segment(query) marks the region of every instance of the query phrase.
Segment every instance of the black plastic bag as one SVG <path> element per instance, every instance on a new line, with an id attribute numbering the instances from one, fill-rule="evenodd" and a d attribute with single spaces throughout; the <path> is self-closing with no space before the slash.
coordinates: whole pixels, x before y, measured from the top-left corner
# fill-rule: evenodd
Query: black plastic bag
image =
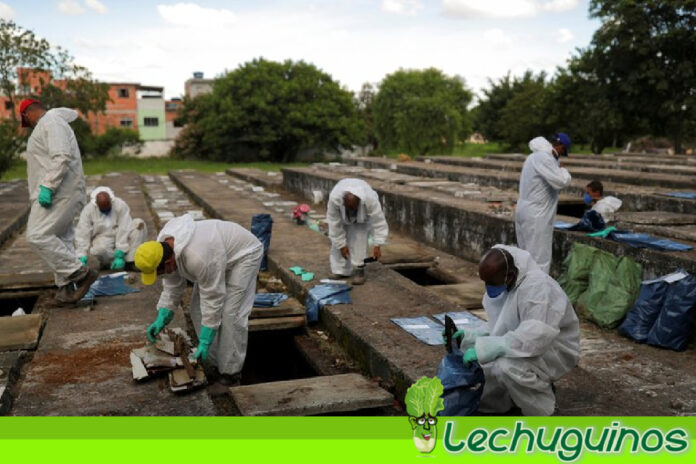
<path id="1" fill-rule="evenodd" d="M 593 210 L 587 210 L 583 215 L 579 222 L 571 227 L 567 228 L 567 230 L 576 231 L 596 232 L 606 229 L 606 224 L 602 216 L 597 211 Z"/>
<path id="2" fill-rule="evenodd" d="M 267 270 L 267 254 L 271 239 L 273 221 L 270 214 L 259 214 L 252 216 L 251 229 L 251 233 L 259 239 L 263 245 L 264 251 L 260 267 L 261 272 Z"/>
<path id="3" fill-rule="evenodd" d="M 667 292 L 663 307 L 648 336 L 648 343 L 654 345 L 678 351 L 686 350 L 693 327 L 693 322 L 696 315 L 696 276 L 688 275 L 688 276 L 671 284 Z"/>
<path id="4" fill-rule="evenodd" d="M 661 280 L 649 283 L 643 283 L 641 287 L 639 296 L 634 305 L 628 313 L 624 321 L 619 327 L 618 332 L 622 335 L 641 343 L 645 343 L 648 339 L 649 334 L 663 307 L 668 290 L 670 286 L 668 282 Z"/>
<path id="5" fill-rule="evenodd" d="M 475 414 L 478 409 L 485 381 L 483 370 L 478 362 L 471 363 L 467 366 L 463 361 L 463 354 L 460 350 L 458 340 L 453 338 L 452 334 L 456 331 L 456 327 L 449 316 L 445 316 L 445 332 L 447 353 L 440 363 L 436 376 L 440 379 L 444 390 L 442 396 L 444 403 L 444 410 L 437 415 L 444 416 L 470 416 Z"/>

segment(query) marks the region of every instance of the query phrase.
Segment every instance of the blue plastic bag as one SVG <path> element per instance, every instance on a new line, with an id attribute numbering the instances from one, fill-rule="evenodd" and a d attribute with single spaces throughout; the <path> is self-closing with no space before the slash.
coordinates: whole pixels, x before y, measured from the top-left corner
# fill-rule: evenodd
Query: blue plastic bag
<path id="1" fill-rule="evenodd" d="M 125 284 L 124 279 L 127 273 L 119 273 L 117 274 L 105 275 L 100 277 L 91 285 L 89 290 L 82 299 L 82 301 L 91 300 L 98 296 L 108 296 L 123 295 L 140 291 L 136 288 L 130 287 Z"/>
<path id="2" fill-rule="evenodd" d="M 646 233 L 620 233 L 616 232 L 609 235 L 610 238 L 635 248 L 648 248 L 660 251 L 687 251 L 692 249 L 692 246 L 684 244 L 667 239 L 660 239 Z"/>
<path id="3" fill-rule="evenodd" d="M 658 281 L 644 282 L 641 287 L 639 297 L 627 315 L 624 321 L 618 328 L 618 332 L 622 335 L 641 343 L 645 343 L 648 339 L 648 335 L 658 317 L 663 306 L 669 287 L 669 283 L 663 280 L 656 280 Z"/>
<path id="4" fill-rule="evenodd" d="M 349 292 L 351 288 L 348 284 L 322 284 L 314 287 L 308 292 L 305 305 L 306 309 L 307 319 L 309 323 L 319 322 L 319 309 L 325 305 L 346 304 L 352 304 Z"/>
<path id="5" fill-rule="evenodd" d="M 281 293 L 258 293 L 255 295 L 253 307 L 266 308 L 275 307 L 289 298 L 287 294 Z"/>
<path id="6" fill-rule="evenodd" d="M 668 348 L 677 351 L 682 351 L 686 349 L 693 329 L 693 322 L 696 315 L 696 276 L 688 275 L 687 277 L 670 284 L 662 309 L 649 334 L 647 342 L 652 345 Z"/>
<path id="7" fill-rule="evenodd" d="M 260 267 L 261 272 L 267 270 L 267 255 L 271 240 L 273 219 L 270 214 L 259 214 L 252 216 L 251 227 L 251 233 L 260 240 L 263 245 L 264 251 Z"/>
<path id="8" fill-rule="evenodd" d="M 597 211 L 593 210 L 587 210 L 583 215 L 581 219 L 574 225 L 570 227 L 563 227 L 567 230 L 576 231 L 595 232 L 600 231 L 606 228 L 605 222 L 601 215 Z"/>

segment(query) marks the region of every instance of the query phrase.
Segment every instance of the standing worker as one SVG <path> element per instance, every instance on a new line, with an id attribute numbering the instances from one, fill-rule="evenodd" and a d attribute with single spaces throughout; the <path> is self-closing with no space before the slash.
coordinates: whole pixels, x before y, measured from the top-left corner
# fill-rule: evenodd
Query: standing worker
<path id="1" fill-rule="evenodd" d="M 263 245 L 254 235 L 236 223 L 217 220 L 206 220 L 195 222 L 189 213 L 168 222 L 160 233 L 156 241 L 148 241 L 138 247 L 135 254 L 135 265 L 142 272 L 141 279 L 145 285 L 154 284 L 157 274 L 165 274 L 161 296 L 157 305 L 158 315 L 155 322 L 147 328 L 147 337 L 151 342 L 155 342 L 155 336 L 171 321 L 187 287 L 187 281 L 194 282 L 194 287 L 190 307 L 190 314 L 200 342 L 194 357 L 204 361 L 209 358 L 220 374 L 219 382 L 229 385 L 239 383 L 247 349 L 248 321 L 253 305 L 256 287 L 256 279 L 263 254 Z"/>
<path id="2" fill-rule="evenodd" d="M 77 111 L 66 108 L 57 108 L 47 111 L 38 100 L 26 99 L 20 103 L 21 126 L 33 128 L 27 144 L 27 162 L 28 184 L 31 206 L 27 227 L 27 240 L 35 251 L 52 270 L 58 287 L 55 298 L 59 303 L 76 303 L 86 294 L 90 286 L 98 277 L 98 273 L 84 266 L 76 256 L 73 243 L 74 235 L 73 222 L 85 203 L 85 182 L 80 153 L 74 133 L 68 123 L 79 117 Z"/>
<path id="3" fill-rule="evenodd" d="M 557 205 L 560 190 L 571 184 L 571 177 L 568 171 L 560 165 L 560 156 L 568 156 L 571 143 L 569 136 L 563 133 L 558 133 L 552 137 L 551 143 L 543 137 L 536 137 L 528 143 L 532 152 L 525 161 L 522 169 L 519 187 L 519 196 L 515 211 L 515 227 L 517 242 L 519 247 L 529 252 L 534 260 L 544 272 L 549 273 L 551 265 L 552 252 L 553 224 L 557 211 Z"/>
<path id="4" fill-rule="evenodd" d="M 136 248 L 145 241 L 147 234 L 147 227 L 142 219 L 132 219 L 128 205 L 121 199 L 116 196 L 110 188 L 101 186 L 94 189 L 90 194 L 91 201 L 83 208 L 76 230 L 76 248 L 80 261 L 86 265 L 89 257 L 94 257 L 99 263 L 100 268 L 108 267 L 113 270 L 123 270 L 126 264 L 133 262 Z"/>
<path id="5" fill-rule="evenodd" d="M 504 413 L 516 406 L 526 415 L 551 415 L 555 408 L 555 396 L 553 384 L 577 365 L 580 353 L 579 340 L 579 321 L 566 294 L 556 281 L 538 267 L 528 252 L 511 246 L 495 245 L 481 260 L 479 266 L 479 277 L 485 282 L 486 290 L 482 303 L 488 317 L 487 328 L 459 331 L 454 334 L 462 337 L 461 347 L 465 363 L 479 361 L 485 373 L 485 383 L 479 410 L 485 413 Z"/>
<path id="6" fill-rule="evenodd" d="M 330 261 L 332 278 L 343 278 L 353 275 L 352 285 L 360 285 L 365 282 L 364 263 L 367 256 L 368 240 L 368 234 L 372 231 L 374 243 L 373 258 L 378 260 L 381 256 L 381 247 L 386 241 L 388 234 L 388 226 L 377 194 L 364 180 L 350 178 L 340 180 L 331 191 L 327 207 L 327 219 L 331 244 Z"/>

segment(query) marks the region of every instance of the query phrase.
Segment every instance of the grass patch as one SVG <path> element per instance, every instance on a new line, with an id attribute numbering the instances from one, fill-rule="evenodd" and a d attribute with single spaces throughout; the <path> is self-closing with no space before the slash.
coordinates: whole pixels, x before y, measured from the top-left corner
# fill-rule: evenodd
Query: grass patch
<path id="1" fill-rule="evenodd" d="M 489 142 L 482 144 L 476 144 L 466 143 L 455 146 L 455 147 L 452 153 L 430 153 L 426 156 L 447 156 L 470 157 L 482 157 L 490 154 L 510 152 L 505 150 L 504 151 L 502 144 L 495 142 Z M 397 150 L 399 149 L 387 151 L 384 155 L 390 158 L 397 158 L 399 154 L 407 154 L 413 158 L 419 155 L 416 155 L 409 153 L 405 150 Z"/>
<path id="2" fill-rule="evenodd" d="M 142 174 L 165 174 L 170 170 L 192 169 L 202 172 L 219 172 L 231 167 L 240 168 L 255 168 L 267 171 L 278 171 L 283 167 L 306 166 L 310 163 L 279 163 L 263 162 L 241 163 L 229 163 L 198 160 L 186 160 L 166 158 L 149 158 L 145 159 L 125 157 L 115 157 L 90 160 L 83 160 L 83 168 L 86 175 L 99 175 L 111 172 L 123 172 L 130 171 Z M 17 162 L 6 172 L 2 176 L 0 180 L 5 181 L 15 179 L 26 179 L 26 162 L 22 160 Z"/>

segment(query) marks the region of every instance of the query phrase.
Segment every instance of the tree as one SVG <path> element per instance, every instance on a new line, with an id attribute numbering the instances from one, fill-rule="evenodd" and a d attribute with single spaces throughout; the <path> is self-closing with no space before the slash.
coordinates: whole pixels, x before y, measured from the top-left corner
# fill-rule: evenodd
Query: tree
<path id="1" fill-rule="evenodd" d="M 602 24 L 593 36 L 589 53 L 592 55 L 593 71 L 600 84 L 616 97 L 616 104 L 622 115 L 635 125 L 647 120 L 654 136 L 666 135 L 672 138 L 675 151 L 681 152 L 683 138 L 696 119 L 696 64 L 694 57 L 696 46 L 696 0 L 647 0 L 638 2 L 631 0 L 591 0 L 590 5 L 590 16 L 601 20 Z"/>
<path id="2" fill-rule="evenodd" d="M 339 147 L 354 143 L 358 136 L 358 126 L 352 92 L 343 89 L 328 75 L 311 64 L 300 61 L 273 62 L 260 58 L 247 63 L 217 80 L 212 93 L 192 100 L 185 99 L 179 118 L 186 125 L 175 146 L 174 153 L 180 156 L 197 157 L 226 161 L 263 160 L 288 162 L 293 160 L 301 150 L 335 150 Z"/>
<path id="3" fill-rule="evenodd" d="M 367 145 L 377 149 L 377 139 L 375 131 L 374 116 L 374 109 L 373 105 L 376 94 L 376 88 L 370 83 L 364 83 L 354 99 L 359 126 L 359 144 L 364 146 Z"/>
<path id="4" fill-rule="evenodd" d="M 439 69 L 431 68 L 423 70 L 400 70 L 384 78 L 374 99 L 374 118 L 376 135 L 382 149 L 405 149 L 410 153 L 422 155 L 433 152 L 450 153 L 456 142 L 468 136 L 471 129 L 467 107 L 473 95 L 466 87 L 462 78 L 445 76 Z"/>
<path id="5" fill-rule="evenodd" d="M 15 106 L 15 98 L 18 83 L 17 78 L 18 68 L 24 68 L 40 70 L 46 70 L 50 68 L 52 62 L 51 45 L 44 39 L 37 38 L 33 32 L 23 28 L 12 21 L 0 20 L 0 90 L 9 101 L 11 106 Z M 12 112 L 13 121 L 17 121 L 16 113 Z"/>
<path id="6" fill-rule="evenodd" d="M 509 72 L 506 76 L 500 79 L 496 82 L 488 78 L 489 89 L 483 89 L 483 96 L 475 108 L 473 120 L 475 130 L 483 134 L 486 139 L 491 140 L 502 140 L 502 135 L 499 131 L 498 121 L 500 120 L 502 110 L 510 99 L 514 96 L 513 85 L 513 81 Z"/>

